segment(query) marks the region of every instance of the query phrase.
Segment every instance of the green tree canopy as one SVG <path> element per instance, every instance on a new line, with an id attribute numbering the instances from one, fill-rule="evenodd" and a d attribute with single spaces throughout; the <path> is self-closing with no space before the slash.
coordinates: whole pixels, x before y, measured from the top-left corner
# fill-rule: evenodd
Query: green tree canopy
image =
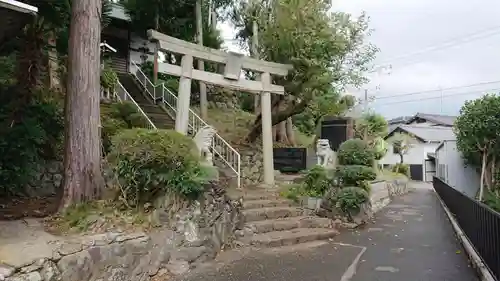
<path id="1" fill-rule="evenodd" d="M 281 122 L 292 116 L 304 112 L 313 100 L 331 90 L 332 86 L 342 90 L 347 85 L 359 86 L 367 81 L 364 75 L 377 50 L 374 46 L 365 42 L 365 38 L 371 33 L 368 27 L 368 18 L 364 14 L 357 18 L 342 12 L 330 12 L 330 4 L 322 0 L 282 0 L 276 1 L 264 2 L 260 8 L 260 12 L 258 17 L 260 30 L 259 37 L 260 58 L 270 61 L 293 65 L 293 69 L 285 79 L 275 79 L 275 82 L 285 86 L 285 91 L 291 98 L 287 100 L 284 107 L 281 102 L 275 102 L 273 109 L 273 125 Z M 256 14 L 248 15 L 248 9 L 240 13 L 245 15 L 240 17 L 244 22 L 238 25 L 243 28 L 239 35 L 247 36 L 248 23 Z M 253 128 L 248 137 L 249 141 L 254 141 L 260 134 L 260 118 L 257 118 Z"/>
<path id="2" fill-rule="evenodd" d="M 458 149 L 461 153 L 466 163 L 481 167 L 481 180 L 480 185 L 479 200 L 483 200 L 484 188 L 485 183 L 489 189 L 498 189 L 498 185 L 494 187 L 495 178 L 498 173 L 498 158 L 497 156 L 500 151 L 500 117 L 498 109 L 500 106 L 500 96 L 493 94 L 488 94 L 476 100 L 466 102 L 462 107 L 454 125 L 454 131 L 456 135 Z"/>

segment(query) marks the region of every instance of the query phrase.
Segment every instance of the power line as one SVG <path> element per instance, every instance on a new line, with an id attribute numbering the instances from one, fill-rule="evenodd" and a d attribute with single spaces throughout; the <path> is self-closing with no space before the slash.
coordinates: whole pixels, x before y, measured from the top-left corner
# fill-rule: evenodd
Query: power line
<path id="1" fill-rule="evenodd" d="M 414 92 L 407 93 L 395 95 L 385 96 L 376 97 L 376 101 L 377 100 L 392 98 L 396 98 L 408 96 L 418 95 L 444 91 L 449 90 L 456 90 L 466 88 L 470 88 L 470 87 L 486 85 L 500 83 L 500 79 L 495 81 L 481 82 L 478 83 L 459 86 L 450 87 L 446 88 L 441 88 L 430 90 Z"/>
<path id="2" fill-rule="evenodd" d="M 500 34 L 500 26 L 496 26 L 487 29 L 461 36 L 453 38 L 442 43 L 432 46 L 430 46 L 421 50 L 417 51 L 404 55 L 383 61 L 378 65 L 385 65 L 390 64 L 395 61 L 398 61 L 405 58 L 412 57 L 416 55 L 422 54 L 433 51 L 440 50 L 472 42 L 478 40 L 490 37 L 495 35 Z"/>
<path id="3" fill-rule="evenodd" d="M 459 96 L 475 94 L 481 94 L 488 91 L 500 91 L 500 88 L 496 88 L 494 89 L 487 89 L 483 90 L 466 92 L 462 93 L 458 93 L 447 95 L 443 95 L 441 96 L 424 98 L 409 100 L 394 102 L 379 104 L 376 106 L 385 106 L 390 105 L 407 103 L 416 102 L 427 100 L 441 99 L 443 98 Z"/>

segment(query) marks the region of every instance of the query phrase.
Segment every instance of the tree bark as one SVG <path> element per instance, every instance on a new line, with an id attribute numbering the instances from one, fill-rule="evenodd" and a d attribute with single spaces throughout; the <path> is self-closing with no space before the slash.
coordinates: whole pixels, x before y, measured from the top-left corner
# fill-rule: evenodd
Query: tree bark
<path id="1" fill-rule="evenodd" d="M 480 183 L 479 196 L 478 200 L 481 201 L 483 200 L 484 192 L 484 183 L 486 167 L 486 159 L 487 157 L 486 152 L 485 150 L 482 154 L 482 163 L 481 170 Z"/>
<path id="2" fill-rule="evenodd" d="M 288 141 L 290 145 L 294 146 L 296 145 L 296 141 L 294 132 L 293 127 L 293 121 L 291 117 L 288 117 L 286 120 L 286 133 Z"/>
<path id="3" fill-rule="evenodd" d="M 310 100 L 308 99 L 303 99 L 297 104 L 293 103 L 293 102 L 288 105 L 284 110 L 280 110 L 281 105 L 280 101 L 274 103 L 272 113 L 272 125 L 275 125 L 281 122 L 286 120 L 286 119 L 302 112 L 305 110 Z M 261 123 L 262 122 L 261 118 L 261 114 L 259 114 L 256 119 L 252 128 L 246 138 L 247 141 L 251 143 L 255 142 L 262 132 Z"/>
<path id="4" fill-rule="evenodd" d="M 50 32 L 49 35 L 48 43 L 49 47 L 48 54 L 48 63 L 49 83 L 49 87 L 57 91 L 61 91 L 61 82 L 59 72 L 59 65 L 58 56 L 56 48 L 57 47 L 56 43 L 56 39 L 57 39 L 54 32 Z"/>
<path id="5" fill-rule="evenodd" d="M 71 205 L 88 201 L 100 197 L 104 182 L 101 171 L 101 142 L 99 134 L 100 120 L 100 79 L 100 51 L 99 46 L 101 34 L 101 21 L 100 23 L 102 5 L 100 0 L 72 0 L 72 13 L 70 30 L 68 80 L 65 114 L 65 123 L 66 127 L 64 165 L 63 196 L 60 206 L 61 211 Z"/>
<path id="6" fill-rule="evenodd" d="M 258 41 L 259 43 L 258 37 L 259 35 L 258 24 L 256 20 L 252 20 L 252 30 L 251 47 L 250 51 L 253 58 L 259 59 L 259 54 L 258 45 L 259 47 Z M 254 114 L 258 115 L 260 112 L 260 95 L 256 94 L 254 97 Z M 251 8 L 254 11 L 256 5 L 258 0 L 255 0 L 251 1 Z M 252 16 L 257 16 L 257 14 L 252 12 Z"/>
<path id="7" fill-rule="evenodd" d="M 196 11 L 196 20 L 197 38 L 197 44 L 203 46 L 203 33 L 202 4 L 202 0 L 197 0 L 195 5 Z M 205 83 L 199 81 L 200 99 L 200 113 L 202 119 L 207 119 L 208 115 L 207 87 Z M 198 69 L 204 72 L 204 61 L 198 58 Z"/>
<path id="8" fill-rule="evenodd" d="M 159 51 L 156 47 L 155 49 L 153 69 L 153 84 L 156 86 L 158 82 L 158 51 Z M 157 10 L 155 14 L 155 27 L 156 31 L 159 31 L 159 17 L 160 19 L 159 11 L 159 7 L 160 3 L 158 1 L 157 6 Z"/>
<path id="9" fill-rule="evenodd" d="M 288 144 L 288 141 L 286 129 L 286 121 L 279 122 L 277 126 L 276 124 L 277 130 L 277 135 L 275 140 L 276 142 Z"/>

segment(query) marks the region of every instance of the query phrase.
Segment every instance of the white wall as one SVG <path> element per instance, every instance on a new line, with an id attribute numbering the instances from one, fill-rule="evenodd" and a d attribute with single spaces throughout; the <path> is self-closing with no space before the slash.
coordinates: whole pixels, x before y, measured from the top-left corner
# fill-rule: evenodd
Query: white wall
<path id="1" fill-rule="evenodd" d="M 419 143 L 414 145 L 409 149 L 408 153 L 403 156 L 403 160 L 405 164 L 423 164 L 424 147 L 425 143 Z M 385 164 L 394 165 L 400 162 L 400 156 L 393 152 L 393 145 L 389 143 L 388 148 L 387 154 L 379 161 L 379 164 Z"/>
<path id="2" fill-rule="evenodd" d="M 480 175 L 476 168 L 465 166 L 461 154 L 457 149 L 456 145 L 456 141 L 445 141 L 442 147 L 439 148 L 436 152 L 437 176 L 452 187 L 464 193 L 470 197 L 475 197 L 480 185 Z"/>
<path id="3" fill-rule="evenodd" d="M 149 49 L 148 52 L 148 61 L 153 61 L 154 59 L 155 44 L 141 37 L 136 34 L 131 34 L 130 41 L 130 67 L 131 71 L 133 69 L 132 65 L 132 61 L 138 64 L 142 64 L 142 60 L 141 56 L 143 53 L 139 50 L 145 46 Z"/>

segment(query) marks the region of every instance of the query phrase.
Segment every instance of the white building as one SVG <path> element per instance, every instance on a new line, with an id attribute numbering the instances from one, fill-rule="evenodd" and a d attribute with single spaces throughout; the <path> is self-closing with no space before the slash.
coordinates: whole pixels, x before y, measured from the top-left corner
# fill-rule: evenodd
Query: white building
<path id="1" fill-rule="evenodd" d="M 410 169 L 410 177 L 414 180 L 431 181 L 436 172 L 435 159 L 435 151 L 440 144 L 446 140 L 451 140 L 455 139 L 452 129 L 453 122 L 455 118 L 454 116 L 435 115 L 418 113 L 410 118 L 399 118 L 397 122 L 393 122 L 389 132 L 385 139 L 390 140 L 392 136 L 397 133 L 406 134 L 412 137 L 411 147 L 403 157 L 403 163 L 409 165 Z M 386 167 L 394 165 L 401 162 L 400 155 L 396 153 L 392 144 L 389 142 L 387 154 L 378 163 Z"/>
<path id="2" fill-rule="evenodd" d="M 447 184 L 470 197 L 474 198 L 478 191 L 480 184 L 480 173 L 475 167 L 465 166 L 461 153 L 457 149 L 456 140 L 448 140 L 443 142 L 436 148 L 436 165 L 437 169 L 436 176 Z"/>

